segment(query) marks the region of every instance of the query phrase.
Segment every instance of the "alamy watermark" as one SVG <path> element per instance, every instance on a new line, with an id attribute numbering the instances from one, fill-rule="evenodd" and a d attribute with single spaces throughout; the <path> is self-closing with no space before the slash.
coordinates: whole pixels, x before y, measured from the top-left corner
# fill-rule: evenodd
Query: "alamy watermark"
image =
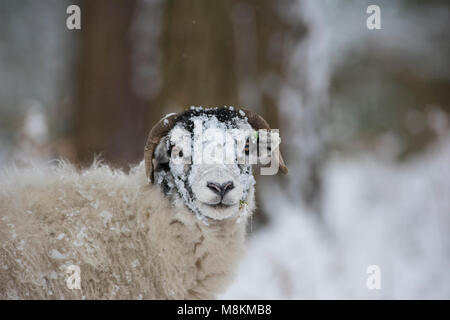
<path id="1" fill-rule="evenodd" d="M 66 13 L 69 15 L 66 20 L 66 25 L 67 29 L 72 30 L 81 30 L 81 10 L 79 6 L 75 5 L 69 5 L 66 10 Z"/>
<path id="2" fill-rule="evenodd" d="M 69 30 L 81 30 L 81 8 L 77 5 L 69 5 L 66 10 L 66 13 L 69 15 L 66 20 L 66 25 Z M 377 30 L 381 29 L 381 8 L 377 5 L 369 5 L 366 10 L 366 12 L 369 16 L 366 21 L 366 25 L 369 30 Z"/>
<path id="3" fill-rule="evenodd" d="M 366 25 L 369 30 L 377 30 L 381 29 L 381 10 L 379 6 L 377 5 L 369 5 L 366 10 L 366 13 L 370 15 L 367 19 L 366 21 Z"/>
<path id="4" fill-rule="evenodd" d="M 377 265 L 369 265 L 367 268 L 366 273 L 369 274 L 369 275 L 366 281 L 366 285 L 369 290 L 380 290 L 381 288 L 381 268 Z"/>
<path id="5" fill-rule="evenodd" d="M 68 274 L 66 281 L 67 288 L 73 290 L 81 290 L 81 271 L 79 266 L 75 265 L 69 265 L 66 270 L 66 274 Z"/>
<path id="6" fill-rule="evenodd" d="M 225 130 L 213 127 L 203 130 L 202 120 L 194 120 L 194 126 L 193 135 L 180 127 L 176 127 L 171 131 L 169 143 L 173 146 L 171 157 L 173 165 L 198 164 L 226 164 L 250 165 L 259 164 L 266 166 L 261 168 L 261 175 L 274 175 L 278 172 L 280 155 L 279 150 L 280 138 L 278 129 L 263 130 L 241 129 L 229 129 Z"/>

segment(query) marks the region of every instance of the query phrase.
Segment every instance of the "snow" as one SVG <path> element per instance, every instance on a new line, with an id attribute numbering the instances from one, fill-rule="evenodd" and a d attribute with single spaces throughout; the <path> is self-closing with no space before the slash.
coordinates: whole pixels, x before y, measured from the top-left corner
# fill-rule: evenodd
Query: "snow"
<path id="1" fill-rule="evenodd" d="M 329 161 L 323 174 L 325 182 L 324 213 L 321 217 L 302 209 L 295 201 L 290 201 L 280 189 L 273 186 L 262 190 L 261 200 L 271 219 L 267 227 L 250 236 L 246 255 L 240 266 L 234 284 L 219 298 L 230 299 L 373 299 L 409 299 L 450 298 L 450 135 L 446 135 L 426 153 L 403 164 L 399 164 L 383 161 L 372 154 L 350 159 L 335 156 Z M 381 271 L 381 290 L 369 290 L 366 285 L 368 275 L 366 271 L 370 265 L 379 266 Z"/>
<path id="2" fill-rule="evenodd" d="M 63 260 L 67 258 L 66 256 L 61 253 L 56 249 L 53 249 L 51 252 L 50 257 L 57 260 Z"/>
<path id="3" fill-rule="evenodd" d="M 33 138 L 36 142 L 40 143 L 44 143 L 48 141 L 48 126 L 46 116 L 43 108 L 38 102 L 32 101 L 34 102 L 30 102 L 30 106 L 25 116 L 23 128 L 24 134 L 27 137 Z"/>
<path id="4" fill-rule="evenodd" d="M 58 240 L 60 240 L 64 239 L 65 235 L 64 233 L 60 233 L 56 238 Z"/>
<path id="5" fill-rule="evenodd" d="M 102 211 L 100 214 L 100 215 L 103 219 L 104 226 L 106 227 L 107 224 L 111 222 L 112 214 L 110 212 L 106 211 Z"/>
<path id="6" fill-rule="evenodd" d="M 172 116 L 176 115 L 176 113 L 170 113 L 166 114 L 163 118 L 164 119 L 166 119 Z"/>
<path id="7" fill-rule="evenodd" d="M 74 241 L 74 245 L 77 247 L 79 247 L 83 245 L 84 243 L 84 239 L 87 238 L 87 235 L 85 231 L 88 229 L 84 226 L 83 226 L 76 236 L 76 240 Z"/>

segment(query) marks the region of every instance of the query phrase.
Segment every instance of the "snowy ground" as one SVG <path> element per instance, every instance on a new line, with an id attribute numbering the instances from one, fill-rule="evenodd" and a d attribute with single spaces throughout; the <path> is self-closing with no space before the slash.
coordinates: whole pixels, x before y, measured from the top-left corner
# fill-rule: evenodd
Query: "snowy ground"
<path id="1" fill-rule="evenodd" d="M 396 299 L 439 298 L 450 299 L 450 134 L 424 154 L 404 164 L 393 164 L 378 160 L 372 155 L 350 159 L 334 159 L 330 161 L 324 174 L 325 182 L 325 211 L 321 222 L 312 214 L 300 210 L 298 204 L 287 202 L 280 193 L 264 190 L 267 212 L 273 212 L 269 226 L 250 236 L 246 256 L 242 262 L 235 283 L 220 297 L 226 299 L 366 299 Z M 367 276 L 366 270 L 369 265 L 378 265 L 381 270 L 381 290 L 369 290 L 366 285 Z"/>

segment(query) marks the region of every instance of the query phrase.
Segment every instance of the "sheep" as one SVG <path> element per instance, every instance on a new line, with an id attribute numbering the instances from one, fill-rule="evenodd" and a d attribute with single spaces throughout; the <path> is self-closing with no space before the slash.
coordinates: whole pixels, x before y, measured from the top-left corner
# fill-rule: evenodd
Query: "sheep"
<path id="1" fill-rule="evenodd" d="M 231 108 L 191 109 L 179 114 L 170 114 L 159 121 L 150 131 L 144 153 L 144 160 L 127 173 L 96 161 L 90 168 L 80 171 L 67 162 L 59 161 L 57 165 L 35 166 L 8 169 L 0 176 L 0 299 L 212 299 L 225 289 L 233 275 L 239 258 L 243 253 L 246 223 L 255 208 L 253 171 L 250 164 L 236 162 L 207 164 L 176 160 L 186 160 L 196 141 L 188 141 L 193 135 L 195 120 L 221 130 L 226 128 L 269 129 L 267 122 L 258 115 L 246 110 L 235 110 Z M 288 172 L 280 153 L 275 159 L 283 173 Z"/>

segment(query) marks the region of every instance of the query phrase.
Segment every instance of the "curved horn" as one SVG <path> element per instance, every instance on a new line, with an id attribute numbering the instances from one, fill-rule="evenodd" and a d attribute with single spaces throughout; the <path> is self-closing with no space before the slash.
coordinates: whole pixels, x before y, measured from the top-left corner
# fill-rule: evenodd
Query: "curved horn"
<path id="1" fill-rule="evenodd" d="M 245 114 L 248 119 L 248 123 L 255 129 L 257 130 L 262 129 L 270 130 L 270 127 L 266 120 L 259 115 L 249 110 L 245 109 L 241 109 Z M 288 173 L 288 169 L 285 164 L 282 156 L 280 151 L 279 156 L 279 168 L 283 174 L 287 174 Z"/>
<path id="2" fill-rule="evenodd" d="M 176 118 L 178 114 L 173 113 L 166 116 L 153 126 L 149 133 L 147 141 L 144 150 L 144 156 L 146 173 L 147 177 L 152 184 L 154 179 L 153 157 L 154 151 L 163 136 L 165 135 L 174 127 Z"/>

